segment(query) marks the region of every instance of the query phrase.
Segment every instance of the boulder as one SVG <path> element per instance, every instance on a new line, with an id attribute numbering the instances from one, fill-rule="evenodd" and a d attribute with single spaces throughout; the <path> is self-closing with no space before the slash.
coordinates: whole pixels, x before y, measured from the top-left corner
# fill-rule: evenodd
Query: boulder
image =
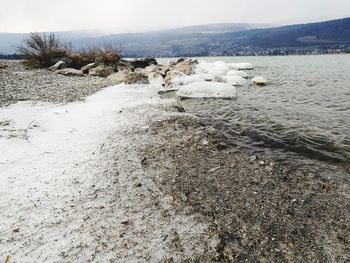
<path id="1" fill-rule="evenodd" d="M 164 77 L 166 77 L 167 73 L 170 71 L 170 67 L 161 65 L 158 65 L 157 71 L 155 72 L 157 72 L 163 76 Z"/>
<path id="2" fill-rule="evenodd" d="M 60 70 L 66 68 L 67 68 L 68 65 L 67 64 L 65 61 L 58 61 L 58 62 L 49 68 L 49 70 L 54 71 Z"/>
<path id="3" fill-rule="evenodd" d="M 177 62 L 171 60 L 167 62 L 165 66 L 170 67 L 175 67 L 176 63 Z"/>
<path id="4" fill-rule="evenodd" d="M 148 76 L 145 75 L 140 73 L 132 72 L 133 73 L 129 73 L 127 76 L 125 84 L 149 84 Z"/>
<path id="5" fill-rule="evenodd" d="M 133 68 L 145 68 L 151 65 L 156 65 L 158 64 L 156 60 L 157 59 L 151 58 L 144 58 L 146 59 L 142 59 L 134 60 L 130 61 L 131 64 Z"/>
<path id="6" fill-rule="evenodd" d="M 177 64 L 185 61 L 185 58 L 180 58 L 174 63 Z"/>
<path id="7" fill-rule="evenodd" d="M 157 65 L 149 65 L 151 66 L 147 66 L 146 68 L 137 68 L 136 67 L 135 72 L 137 72 L 141 73 L 145 75 L 149 75 L 149 74 L 157 71 Z"/>
<path id="8" fill-rule="evenodd" d="M 116 84 L 123 84 L 121 83 L 128 84 L 149 84 L 148 76 L 145 75 L 141 73 L 137 72 L 119 71 L 119 72 L 112 74 L 109 77 L 108 75 L 108 79 L 112 81 Z"/>
<path id="9" fill-rule="evenodd" d="M 192 83 L 188 85 L 182 87 L 178 90 L 177 95 L 181 98 L 222 98 L 229 99 L 236 98 L 237 96 L 237 91 L 235 87 L 231 85 L 225 83 L 213 82 L 207 82 L 203 81 L 205 82 L 200 82 Z"/>
<path id="10" fill-rule="evenodd" d="M 157 84 L 163 86 L 165 86 L 164 78 L 163 77 L 160 73 L 156 72 L 153 72 L 148 75 L 148 79 L 151 84 Z"/>
<path id="11" fill-rule="evenodd" d="M 134 71 L 134 67 L 132 66 L 130 61 L 126 60 L 120 60 L 116 66 L 115 65 L 115 69 L 117 72 L 122 71 L 130 71 L 130 72 Z"/>
<path id="12" fill-rule="evenodd" d="M 258 86 L 262 86 L 266 85 L 267 82 L 266 79 L 260 76 L 258 76 L 254 78 L 253 77 L 252 82 L 253 84 Z"/>
<path id="13" fill-rule="evenodd" d="M 160 65 L 151 65 L 143 69 L 139 69 L 142 74 L 147 75 L 148 75 L 155 72 L 163 76 L 164 77 L 166 77 L 167 72 L 171 69 L 170 68 L 166 66 Z"/>
<path id="14" fill-rule="evenodd" d="M 126 71 L 119 71 L 116 73 L 114 73 L 108 76 L 107 79 L 112 81 L 116 84 L 125 83 L 126 81 L 127 76 L 129 73 L 129 72 L 125 70 Z"/>
<path id="15" fill-rule="evenodd" d="M 81 70 L 82 70 L 84 74 L 88 74 L 90 69 L 97 67 L 99 64 L 100 63 L 91 63 L 89 64 L 88 64 L 82 67 Z"/>
<path id="16" fill-rule="evenodd" d="M 94 68 L 91 68 L 89 71 L 89 75 L 102 77 L 106 77 L 110 75 L 115 72 L 111 66 L 101 65 L 100 65 Z"/>
<path id="17" fill-rule="evenodd" d="M 193 72 L 193 67 L 192 62 L 188 61 L 183 61 L 181 62 L 176 64 L 175 68 L 187 75 L 191 75 Z"/>
<path id="18" fill-rule="evenodd" d="M 63 69 L 55 71 L 55 73 L 67 76 L 83 76 L 83 72 L 80 70 L 79 70 L 72 68 L 67 68 Z"/>
<path id="19" fill-rule="evenodd" d="M 63 61 L 67 63 L 67 66 L 71 64 L 72 64 L 73 60 L 71 58 L 65 57 L 50 57 L 49 60 L 50 64 L 55 64 L 60 61 Z"/>
<path id="20" fill-rule="evenodd" d="M 186 76 L 185 75 L 183 72 L 176 69 L 172 69 L 168 71 L 165 78 L 165 85 L 168 86 L 172 86 L 174 83 L 173 82 L 176 77 Z"/>

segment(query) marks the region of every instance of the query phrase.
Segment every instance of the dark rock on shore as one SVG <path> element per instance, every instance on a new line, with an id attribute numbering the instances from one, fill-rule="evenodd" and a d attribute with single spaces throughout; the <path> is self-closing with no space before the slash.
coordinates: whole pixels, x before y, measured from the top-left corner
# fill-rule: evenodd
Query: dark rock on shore
<path id="1" fill-rule="evenodd" d="M 145 68 L 151 65 L 156 65 L 158 64 L 156 60 L 157 59 L 151 58 L 147 58 L 145 59 L 132 60 L 131 62 L 131 66 L 135 69 L 138 68 Z"/>
<path id="2" fill-rule="evenodd" d="M 134 71 L 134 67 L 132 65 L 130 61 L 121 59 L 115 67 L 115 71 L 119 72 L 120 71 L 130 71 L 130 72 Z"/>

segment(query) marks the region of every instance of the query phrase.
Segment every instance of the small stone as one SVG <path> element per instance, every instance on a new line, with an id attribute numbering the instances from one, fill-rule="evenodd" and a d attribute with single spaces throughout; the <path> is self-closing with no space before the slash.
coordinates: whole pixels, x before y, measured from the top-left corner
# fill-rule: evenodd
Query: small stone
<path id="1" fill-rule="evenodd" d="M 250 157 L 250 162 L 252 162 L 256 160 L 258 158 L 254 155 Z"/>
<path id="2" fill-rule="evenodd" d="M 210 173 L 216 172 L 216 171 L 220 169 L 220 165 L 219 167 L 212 168 L 209 170 L 207 171 Z"/>

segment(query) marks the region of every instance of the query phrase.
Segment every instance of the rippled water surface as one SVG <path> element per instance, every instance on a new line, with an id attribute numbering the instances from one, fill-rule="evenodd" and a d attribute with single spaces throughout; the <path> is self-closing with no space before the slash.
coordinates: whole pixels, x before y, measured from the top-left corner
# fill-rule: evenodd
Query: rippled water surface
<path id="1" fill-rule="evenodd" d="M 238 88 L 239 98 L 234 100 L 209 99 L 205 100 L 184 100 L 183 104 L 186 110 L 204 118 L 226 133 L 235 144 L 252 149 L 256 152 L 275 152 L 278 148 L 278 157 L 284 158 L 292 156 L 307 155 L 319 159 L 323 159 L 350 163 L 350 55 L 325 55 L 323 56 L 297 56 L 275 57 L 221 57 L 199 58 L 206 61 L 249 62 L 255 64 L 255 69 L 248 72 L 253 76 L 260 75 L 266 77 L 269 83 L 267 86 L 257 88 L 251 85 Z"/>

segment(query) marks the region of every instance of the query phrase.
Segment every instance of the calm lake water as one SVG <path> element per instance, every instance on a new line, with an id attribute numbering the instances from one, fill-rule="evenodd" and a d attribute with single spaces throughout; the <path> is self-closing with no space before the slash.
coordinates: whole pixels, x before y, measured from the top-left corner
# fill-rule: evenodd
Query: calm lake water
<path id="1" fill-rule="evenodd" d="M 247 72 L 254 76 L 260 75 L 266 77 L 269 83 L 267 86 L 257 88 L 252 85 L 238 87 L 238 98 L 234 100 L 209 99 L 189 100 L 181 101 L 187 112 L 191 112 L 214 125 L 226 134 L 237 145 L 249 149 L 258 154 L 262 153 L 283 159 L 298 158 L 306 155 L 312 158 L 350 163 L 350 55 L 326 55 L 322 56 L 294 56 L 272 57 L 212 57 L 198 58 L 205 61 L 250 62 L 255 65 L 255 69 Z"/>

